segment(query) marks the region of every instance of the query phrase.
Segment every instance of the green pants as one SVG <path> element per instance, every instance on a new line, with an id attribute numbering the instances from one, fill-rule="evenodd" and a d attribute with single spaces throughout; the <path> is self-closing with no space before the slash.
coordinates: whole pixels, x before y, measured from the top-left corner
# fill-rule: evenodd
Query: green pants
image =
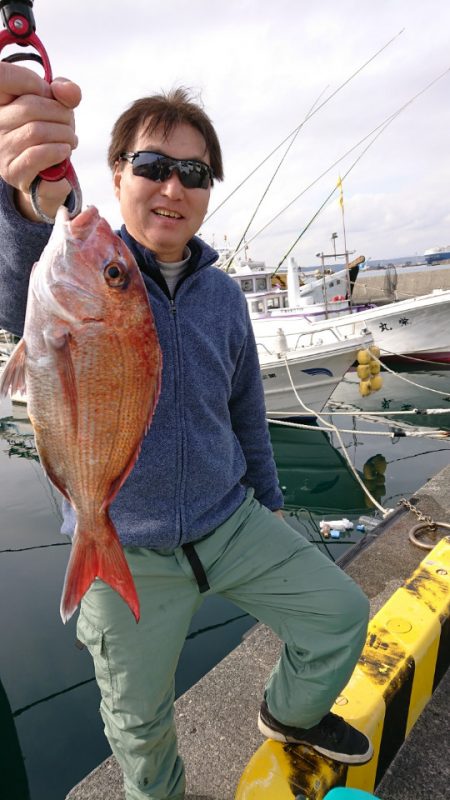
<path id="1" fill-rule="evenodd" d="M 258 503 L 250 491 L 242 506 L 211 534 L 194 545 L 207 575 L 211 593 L 222 595 L 271 628 L 284 642 L 283 652 L 269 679 L 265 694 L 268 706 L 273 716 L 286 724 L 307 727 L 314 725 L 326 714 L 351 675 L 364 643 L 368 618 L 368 601 L 356 584 L 339 568 L 291 527 Z M 93 656 L 97 681 L 102 695 L 101 711 L 109 744 L 124 771 L 126 800 L 183 800 L 185 787 L 183 763 L 178 754 L 173 714 L 175 670 L 192 617 L 206 595 L 201 593 L 182 547 L 166 553 L 142 548 L 125 548 L 140 600 L 141 618 L 138 625 L 121 598 L 103 582 L 96 580 L 82 601 L 77 632 Z"/>

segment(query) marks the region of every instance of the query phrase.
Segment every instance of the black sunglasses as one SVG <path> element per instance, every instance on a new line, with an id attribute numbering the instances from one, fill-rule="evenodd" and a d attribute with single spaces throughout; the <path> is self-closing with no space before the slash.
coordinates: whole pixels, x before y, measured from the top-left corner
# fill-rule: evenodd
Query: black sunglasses
<path id="1" fill-rule="evenodd" d="M 133 175 L 144 177 L 153 181 L 162 182 L 169 179 L 175 169 L 182 185 L 189 190 L 198 188 L 207 189 L 213 182 L 213 172 L 208 165 L 200 161 L 192 159 L 177 159 L 152 151 L 138 151 L 120 153 L 120 160 L 125 160 L 131 163 Z"/>

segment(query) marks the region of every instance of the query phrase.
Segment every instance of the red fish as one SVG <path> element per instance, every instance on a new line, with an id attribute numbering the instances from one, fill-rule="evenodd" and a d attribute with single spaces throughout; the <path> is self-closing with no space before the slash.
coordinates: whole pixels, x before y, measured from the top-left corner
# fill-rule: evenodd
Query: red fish
<path id="1" fill-rule="evenodd" d="M 121 595 L 139 621 L 139 602 L 133 580 L 108 508 L 132 470 L 138 456 L 142 440 L 150 424 L 159 396 L 162 359 L 152 313 L 142 276 L 130 252 L 93 206 L 70 221 L 66 209 L 59 209 L 52 235 L 39 261 L 33 267 L 29 286 L 24 335 L 11 356 L 0 381 L 0 394 L 26 390 L 29 416 L 33 426 L 41 463 L 49 478 L 75 509 L 77 522 L 61 600 L 61 615 L 64 622 L 68 620 L 95 578 L 101 579 Z"/>

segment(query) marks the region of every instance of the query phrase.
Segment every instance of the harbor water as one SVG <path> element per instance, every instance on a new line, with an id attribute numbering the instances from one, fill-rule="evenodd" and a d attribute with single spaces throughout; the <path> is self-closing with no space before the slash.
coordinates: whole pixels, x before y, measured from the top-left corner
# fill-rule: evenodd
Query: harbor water
<path id="1" fill-rule="evenodd" d="M 0 798 L 7 800 L 63 800 L 69 789 L 110 754 L 98 712 L 99 698 L 89 654 L 76 646 L 75 619 L 63 626 L 59 616 L 59 600 L 70 544 L 59 532 L 61 518 L 58 494 L 40 469 L 28 420 L 21 406 L 14 406 L 14 418 L 0 421 L 0 636 L 0 728 L 3 736 L 0 751 Z M 450 439 L 436 434 L 435 429 L 450 431 L 450 372 L 434 369 L 425 374 L 409 369 L 405 374 L 417 384 L 433 386 L 439 395 L 409 384 L 398 390 L 396 381 L 387 380 L 383 391 L 370 399 L 370 407 L 398 413 L 388 425 L 372 419 L 355 415 L 358 403 L 350 375 L 332 399 L 331 412 L 322 419 L 342 431 L 340 440 L 334 429 L 320 430 L 320 422 L 312 429 L 271 425 L 271 434 L 281 484 L 285 497 L 287 521 L 314 541 L 334 561 L 366 535 L 354 528 L 334 540 L 321 537 L 319 521 L 343 516 L 354 521 L 376 512 L 363 487 L 367 487 L 382 508 L 395 508 L 402 496 L 408 498 L 450 461 Z M 193 620 L 177 672 L 176 689 L 179 696 L 237 645 L 255 621 L 227 601 L 209 597 Z M 424 411 L 449 407 L 449 413 L 432 416 Z M 357 478 L 343 455 L 342 442 L 357 473 Z M 404 415 L 416 407 L 421 415 Z"/>

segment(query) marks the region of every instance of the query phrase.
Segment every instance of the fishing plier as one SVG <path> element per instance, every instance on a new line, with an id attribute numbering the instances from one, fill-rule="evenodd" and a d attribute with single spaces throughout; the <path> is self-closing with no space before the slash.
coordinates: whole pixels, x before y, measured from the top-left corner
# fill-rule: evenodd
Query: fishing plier
<path id="1" fill-rule="evenodd" d="M 33 48 L 36 52 L 15 53 L 4 58 L 3 61 L 12 62 L 34 60 L 41 64 L 44 70 L 44 78 L 49 84 L 53 80 L 50 62 L 45 48 L 35 32 L 36 28 L 32 8 L 34 0 L 0 0 L 0 10 L 5 30 L 0 32 L 0 54 L 6 45 L 16 44 L 20 46 Z M 69 208 L 71 219 L 81 211 L 82 199 L 81 191 L 78 178 L 69 158 L 61 162 L 40 172 L 34 179 L 30 186 L 30 193 L 33 209 L 43 220 L 50 223 L 55 222 L 40 207 L 38 192 L 42 180 L 56 182 L 65 178 L 71 184 L 71 191 L 65 203 Z"/>

